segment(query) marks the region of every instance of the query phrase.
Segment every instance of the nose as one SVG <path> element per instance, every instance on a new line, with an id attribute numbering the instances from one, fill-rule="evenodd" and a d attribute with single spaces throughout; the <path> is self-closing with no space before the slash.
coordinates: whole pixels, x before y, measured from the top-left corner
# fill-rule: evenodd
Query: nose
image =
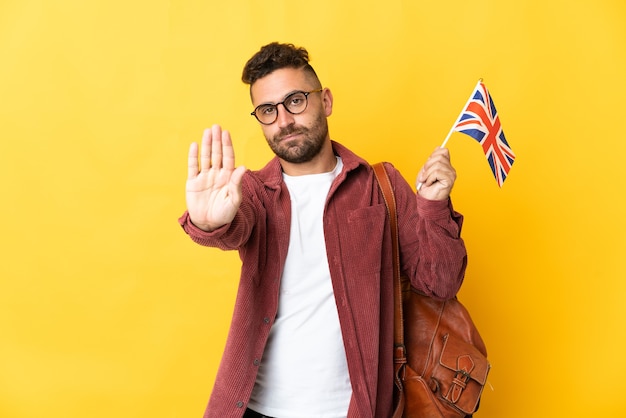
<path id="1" fill-rule="evenodd" d="M 280 127 L 286 126 L 290 125 L 294 123 L 294 115 L 286 110 L 284 104 L 280 103 L 277 107 L 277 115 L 276 124 Z"/>

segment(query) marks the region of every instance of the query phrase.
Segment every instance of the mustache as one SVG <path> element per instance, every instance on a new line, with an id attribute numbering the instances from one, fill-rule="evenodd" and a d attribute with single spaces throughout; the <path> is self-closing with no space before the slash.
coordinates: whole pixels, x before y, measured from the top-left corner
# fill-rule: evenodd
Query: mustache
<path id="1" fill-rule="evenodd" d="M 302 127 L 297 127 L 294 125 L 290 125 L 280 129 L 280 130 L 274 137 L 275 140 L 279 140 L 284 137 L 289 135 L 296 134 L 302 134 L 307 132 L 308 130 L 306 128 Z"/>

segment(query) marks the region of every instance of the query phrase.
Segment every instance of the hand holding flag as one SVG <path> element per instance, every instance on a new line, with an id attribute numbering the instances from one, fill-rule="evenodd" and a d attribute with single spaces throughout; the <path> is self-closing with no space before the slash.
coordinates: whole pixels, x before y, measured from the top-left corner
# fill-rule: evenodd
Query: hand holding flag
<path id="1" fill-rule="evenodd" d="M 443 147 L 438 147 L 431 154 L 418 174 L 418 182 L 425 187 L 420 190 L 420 195 L 429 200 L 447 200 L 456 179 L 456 172 L 450 161 L 450 154 L 448 149 Z"/>

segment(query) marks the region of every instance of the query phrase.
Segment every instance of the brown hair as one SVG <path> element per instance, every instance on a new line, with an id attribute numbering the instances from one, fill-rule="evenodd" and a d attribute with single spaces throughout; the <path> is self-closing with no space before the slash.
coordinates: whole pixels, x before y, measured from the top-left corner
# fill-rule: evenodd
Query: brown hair
<path id="1" fill-rule="evenodd" d="M 264 46 L 245 64 L 242 75 L 242 81 L 247 84 L 251 85 L 259 79 L 262 78 L 276 70 L 284 68 L 289 68 L 302 69 L 308 72 L 314 76 L 315 80 L 319 81 L 318 77 L 313 68 L 309 63 L 309 56 L 307 50 L 302 47 L 297 47 L 292 44 L 274 42 Z"/>

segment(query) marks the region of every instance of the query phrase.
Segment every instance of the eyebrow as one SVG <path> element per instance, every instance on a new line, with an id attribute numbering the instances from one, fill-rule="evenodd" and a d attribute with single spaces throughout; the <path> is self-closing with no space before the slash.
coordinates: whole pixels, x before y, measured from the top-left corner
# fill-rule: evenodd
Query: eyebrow
<path id="1" fill-rule="evenodd" d="M 286 98 L 295 93 L 301 92 L 305 92 L 307 90 L 295 89 L 284 95 L 281 101 L 275 102 L 265 102 L 261 103 L 256 107 L 266 105 L 275 105 L 278 103 L 280 103 L 286 99 Z"/>

